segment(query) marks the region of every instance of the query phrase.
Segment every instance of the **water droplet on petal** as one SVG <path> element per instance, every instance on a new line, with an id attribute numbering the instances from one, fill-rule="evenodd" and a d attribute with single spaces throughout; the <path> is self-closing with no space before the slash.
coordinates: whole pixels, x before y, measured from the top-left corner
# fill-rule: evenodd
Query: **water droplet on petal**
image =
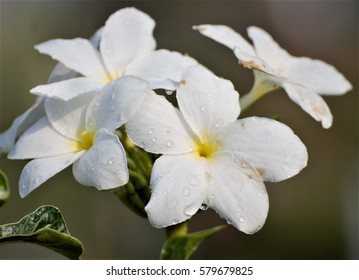
<path id="1" fill-rule="evenodd" d="M 107 161 L 107 165 L 110 166 L 114 164 L 114 160 L 115 159 L 111 158 Z"/>
<path id="2" fill-rule="evenodd" d="M 187 180 L 189 184 L 193 186 L 197 186 L 199 183 L 199 178 L 198 180 L 197 176 L 193 175 L 191 175 L 187 177 Z"/>
<path id="3" fill-rule="evenodd" d="M 188 205 L 184 210 L 184 214 L 188 216 L 192 216 L 193 215 L 197 212 L 198 208 L 196 207 L 193 206 L 195 205 Z"/>
<path id="4" fill-rule="evenodd" d="M 283 170 L 285 171 L 289 171 L 290 168 L 288 164 L 284 164 L 282 167 Z"/>
<path id="5" fill-rule="evenodd" d="M 241 162 L 241 167 L 246 168 L 248 167 L 248 164 L 244 161 Z"/>
<path id="6" fill-rule="evenodd" d="M 174 177 L 170 177 L 169 181 L 170 180 L 172 183 L 174 181 Z"/>
<path id="7" fill-rule="evenodd" d="M 162 191 L 163 195 L 166 195 L 168 191 L 165 189 L 164 191 L 163 189 L 163 193 Z"/>
<path id="8" fill-rule="evenodd" d="M 209 207 L 207 204 L 203 203 L 200 207 L 201 210 L 204 211 L 208 209 Z"/>
<path id="9" fill-rule="evenodd" d="M 220 120 L 217 120 L 214 122 L 214 126 L 217 128 L 221 127 L 223 125 L 224 121 L 222 119 L 218 119 Z"/>
<path id="10" fill-rule="evenodd" d="M 154 131 L 153 127 L 152 129 L 151 127 L 148 131 L 148 134 L 152 134 Z"/>
<path id="11" fill-rule="evenodd" d="M 152 142 L 156 142 L 156 138 L 154 136 L 151 140 Z"/>
<path id="12" fill-rule="evenodd" d="M 245 217 L 244 216 L 240 216 L 239 219 L 239 220 L 242 224 L 245 220 Z"/>
<path id="13" fill-rule="evenodd" d="M 215 196 L 214 194 L 210 195 L 209 199 L 210 198 L 212 201 L 215 197 Z"/>
<path id="14" fill-rule="evenodd" d="M 184 187 L 182 192 L 185 197 L 186 197 L 190 196 L 191 192 L 189 188 L 188 187 Z"/>
<path id="15" fill-rule="evenodd" d="M 38 184 L 40 182 L 41 178 L 41 176 L 39 176 L 35 178 L 34 183 L 34 184 Z"/>
<path id="16" fill-rule="evenodd" d="M 173 90 L 166 90 L 166 94 L 171 95 L 173 92 Z"/>
<path id="17" fill-rule="evenodd" d="M 114 174 L 115 172 L 115 174 L 119 174 L 119 170 L 115 170 Z"/>
<path id="18" fill-rule="evenodd" d="M 166 146 L 168 147 L 172 147 L 173 145 L 173 141 L 169 140 L 166 142 Z"/>
<path id="19" fill-rule="evenodd" d="M 177 198 L 173 200 L 172 203 L 172 204 L 174 207 L 178 205 L 178 199 Z"/>
<path id="20" fill-rule="evenodd" d="M 207 104 L 203 104 L 200 108 L 200 111 L 203 112 L 205 111 L 207 106 L 205 105 Z"/>

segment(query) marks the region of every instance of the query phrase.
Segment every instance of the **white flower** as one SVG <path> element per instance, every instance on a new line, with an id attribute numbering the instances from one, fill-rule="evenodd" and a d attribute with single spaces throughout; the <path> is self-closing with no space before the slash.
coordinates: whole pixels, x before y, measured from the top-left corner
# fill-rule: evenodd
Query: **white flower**
<path id="1" fill-rule="evenodd" d="M 21 134 L 38 120 L 45 115 L 44 103 L 47 97 L 42 96 L 38 96 L 34 104 L 28 109 L 14 120 L 9 129 L 0 134 L 0 153 L 7 153 L 11 150 L 14 145 L 16 140 Z M 76 76 L 76 72 L 65 67 L 62 63 L 58 63 L 51 72 L 47 81 L 47 83 L 51 83 L 61 81 L 72 78 Z M 101 37 L 102 27 L 89 39 L 91 43 L 94 47 L 97 47 Z"/>
<path id="2" fill-rule="evenodd" d="M 277 86 L 284 88 L 291 100 L 296 103 L 316 120 L 321 122 L 323 127 L 327 128 L 331 127 L 333 119 L 332 115 L 328 106 L 324 100 L 320 95 L 341 95 L 352 89 L 352 85 L 347 81 L 345 77 L 332 66 L 320 60 L 315 60 L 305 57 L 295 57 L 291 55 L 277 44 L 270 35 L 260 28 L 252 26 L 248 28 L 248 35 L 254 43 L 254 47 L 247 42 L 242 36 L 227 26 L 221 25 L 200 25 L 193 27 L 204 35 L 232 49 L 242 65 L 247 68 L 253 69 L 255 74 L 255 84 L 250 94 L 244 97 L 241 103 L 245 106 L 250 102 L 273 90 Z"/>
<path id="3" fill-rule="evenodd" d="M 146 14 L 134 8 L 124 8 L 111 15 L 103 27 L 98 51 L 87 39 L 77 38 L 69 40 L 61 39 L 50 40 L 35 47 L 40 53 L 44 53 L 61 62 L 70 69 L 74 70 L 83 76 L 49 84 L 37 86 L 29 92 L 49 97 L 55 97 L 64 100 L 69 100 L 83 93 L 99 90 L 109 82 L 125 75 L 133 75 L 147 80 L 152 88 L 161 88 L 172 90 L 176 88 L 179 79 L 186 68 L 197 63 L 194 59 L 165 49 L 155 51 L 156 42 L 152 35 L 155 24 L 154 20 Z"/>
<path id="4" fill-rule="evenodd" d="M 9 159 L 34 159 L 25 166 L 20 177 L 19 183 L 20 195 L 24 197 L 47 180 L 65 168 L 72 164 L 74 177 L 81 184 L 94 187 L 101 190 L 114 188 L 127 183 L 129 177 L 127 167 L 125 151 L 114 132 L 119 127 L 126 122 L 142 103 L 149 88 L 148 82 L 132 76 L 127 76 L 110 83 L 99 93 L 88 93 L 68 101 L 49 98 L 45 99 L 45 106 L 46 114 L 32 126 L 24 132 L 8 155 Z"/>
<path id="5" fill-rule="evenodd" d="M 230 82 L 216 76 L 203 67 L 193 66 L 186 71 L 177 91 L 177 98 L 180 110 L 174 107 L 164 98 L 152 92 L 147 95 L 141 107 L 126 124 L 126 131 L 135 144 L 140 146 L 149 152 L 164 154 L 154 162 L 151 178 L 152 196 L 145 209 L 153 226 L 158 227 L 166 227 L 187 220 L 201 208 L 211 207 L 230 223 L 243 232 L 254 233 L 263 226 L 268 212 L 269 202 L 263 180 L 280 181 L 293 176 L 307 165 L 307 152 L 305 147 L 297 136 L 285 124 L 266 118 L 253 117 L 237 120 L 240 110 L 237 93 Z"/>

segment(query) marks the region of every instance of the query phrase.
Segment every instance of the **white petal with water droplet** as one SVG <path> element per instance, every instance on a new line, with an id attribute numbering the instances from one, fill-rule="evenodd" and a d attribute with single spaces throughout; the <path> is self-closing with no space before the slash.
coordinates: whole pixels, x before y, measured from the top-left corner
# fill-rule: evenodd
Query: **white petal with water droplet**
<path id="1" fill-rule="evenodd" d="M 84 151 L 78 153 L 74 153 L 66 154 L 58 156 L 35 159 L 31 161 L 26 165 L 22 171 L 19 181 L 19 188 L 20 196 L 23 197 L 27 196 L 27 195 L 46 181 L 50 178 L 64 169 L 70 165 L 78 159 L 83 155 Z"/>
<path id="2" fill-rule="evenodd" d="M 222 139 L 223 149 L 240 155 L 250 164 L 257 169 L 257 172 L 267 181 L 280 181 L 286 179 L 295 175 L 306 166 L 308 157 L 306 148 L 299 138 L 293 132 L 289 127 L 280 122 L 265 118 L 254 117 L 244 118 L 233 123 L 224 129 L 222 135 Z M 269 139 L 268 135 L 272 136 Z"/>
<path id="3" fill-rule="evenodd" d="M 235 91 L 231 82 L 216 76 L 211 72 L 203 67 L 195 66 L 191 66 L 185 73 L 182 79 L 181 85 L 177 91 L 177 98 L 180 109 L 185 119 L 192 129 L 201 140 L 208 140 L 206 138 L 211 135 L 216 135 L 221 128 L 236 119 L 240 113 L 240 109 L 238 99 L 240 95 Z M 204 111 L 203 104 L 206 104 Z M 202 135 L 204 131 L 205 135 Z"/>
<path id="4" fill-rule="evenodd" d="M 153 193 L 149 202 L 145 209 L 150 214 L 149 219 L 152 225 L 159 228 L 165 227 L 174 224 L 174 221 L 181 222 L 186 220 L 196 213 L 207 198 L 208 184 L 206 180 L 206 165 L 200 158 L 190 155 L 172 156 L 163 156 L 156 160 L 152 170 L 151 183 L 153 189 Z M 168 191 L 165 196 L 163 193 L 164 190 Z"/>
<path id="5" fill-rule="evenodd" d="M 92 186 L 100 190 L 112 189 L 123 185 L 127 182 L 129 177 L 128 172 L 125 152 L 123 146 L 115 135 L 104 130 L 99 130 L 95 137 L 94 144 L 73 166 L 73 174 L 77 181 L 82 184 L 88 186 Z"/>
<path id="6" fill-rule="evenodd" d="M 254 233 L 262 227 L 266 219 L 269 207 L 269 203 L 267 193 L 261 177 L 257 173 L 251 166 L 243 167 L 239 168 L 234 162 L 232 154 L 226 153 L 221 153 L 216 155 L 216 159 L 211 162 L 210 167 L 211 176 L 210 185 L 210 191 L 211 195 L 208 203 L 209 207 L 214 209 L 220 216 L 226 219 L 228 223 L 232 224 L 238 229 L 248 234 Z"/>

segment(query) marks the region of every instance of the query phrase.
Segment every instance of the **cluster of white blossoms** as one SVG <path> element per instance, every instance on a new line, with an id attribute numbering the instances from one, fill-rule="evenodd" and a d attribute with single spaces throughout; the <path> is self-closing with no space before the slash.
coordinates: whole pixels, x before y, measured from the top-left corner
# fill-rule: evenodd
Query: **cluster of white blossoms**
<path id="1" fill-rule="evenodd" d="M 155 50 L 157 41 L 153 38 L 154 20 L 136 8 L 124 8 L 111 15 L 104 26 L 89 40 L 78 38 L 70 40 L 59 39 L 51 40 L 36 46 L 39 52 L 49 55 L 59 62 L 50 76 L 48 83 L 31 89 L 31 93 L 39 95 L 36 103 L 14 121 L 11 127 L 0 135 L 0 152 L 9 152 L 8 159 L 33 159 L 24 167 L 19 182 L 20 195 L 24 197 L 66 167 L 73 165 L 73 175 L 79 183 L 102 190 L 112 189 L 125 185 L 130 180 L 125 149 L 118 137 L 120 127 L 124 126 L 126 133 L 133 144 L 149 153 L 160 154 L 153 164 L 150 183 L 152 194 L 145 210 L 152 225 L 156 227 L 167 227 L 187 220 L 200 209 L 212 208 L 229 223 L 245 233 L 254 233 L 262 227 L 267 217 L 269 203 L 264 181 L 278 182 L 296 175 L 306 166 L 308 157 L 306 147 L 290 128 L 279 121 L 260 117 L 238 119 L 241 109 L 271 90 L 276 86 L 284 88 L 289 97 L 326 128 L 332 125 L 332 114 L 320 94 L 342 94 L 351 89 L 350 83 L 333 67 L 321 61 L 294 57 L 279 47 L 267 33 L 256 27 L 249 27 L 249 35 L 255 47 L 227 26 L 203 25 L 193 27 L 198 31 L 232 49 L 243 66 L 254 70 L 255 82 L 252 91 L 241 99 L 230 81 L 219 77 L 190 57 L 176 52 L 165 50 Z M 179 108 L 174 107 L 164 96 L 156 94 L 155 89 L 175 90 Z"/>

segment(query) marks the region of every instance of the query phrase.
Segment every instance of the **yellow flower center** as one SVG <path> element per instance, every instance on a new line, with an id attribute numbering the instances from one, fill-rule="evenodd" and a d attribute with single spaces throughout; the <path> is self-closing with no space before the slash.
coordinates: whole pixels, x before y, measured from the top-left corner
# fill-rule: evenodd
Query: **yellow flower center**
<path id="1" fill-rule="evenodd" d="M 203 158 L 210 159 L 214 153 L 215 153 L 219 150 L 220 146 L 221 145 L 217 142 L 219 141 L 215 141 L 211 140 L 213 141 L 208 141 L 200 142 L 197 146 L 196 152 L 198 156 Z"/>
<path id="2" fill-rule="evenodd" d="M 121 77 L 122 75 L 122 73 L 115 72 L 117 73 L 113 73 L 105 75 L 102 79 L 102 83 L 105 84 L 107 84 Z"/>
<path id="3" fill-rule="evenodd" d="M 93 142 L 95 134 L 94 131 L 90 131 L 84 130 L 81 134 L 81 140 L 77 142 L 77 146 L 79 150 L 86 150 L 90 149 L 93 145 Z"/>

